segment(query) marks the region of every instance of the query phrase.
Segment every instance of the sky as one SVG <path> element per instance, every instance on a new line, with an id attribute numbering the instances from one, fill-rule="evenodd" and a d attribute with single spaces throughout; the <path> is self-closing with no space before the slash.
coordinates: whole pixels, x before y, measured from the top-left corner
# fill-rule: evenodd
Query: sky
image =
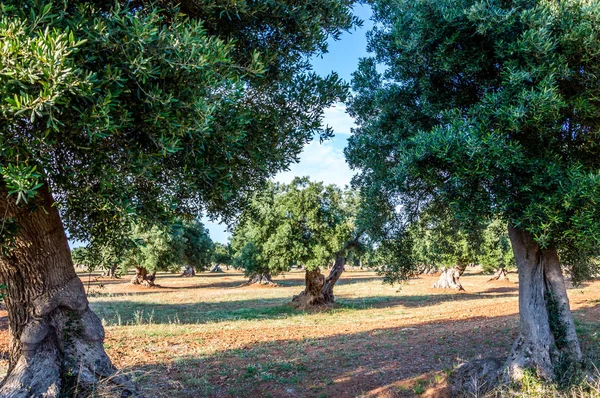
<path id="1" fill-rule="evenodd" d="M 353 174 L 346 163 L 343 150 L 351 133 L 351 129 L 354 125 L 353 119 L 346 113 L 344 104 L 338 103 L 324 111 L 324 124 L 332 127 L 335 134 L 333 139 L 320 143 L 318 138 L 305 146 L 298 163 L 292 164 L 289 170 L 276 175 L 273 180 L 284 183 L 290 183 L 295 176 L 309 176 L 312 181 L 321 181 L 327 184 L 335 184 L 342 187 L 349 184 Z M 342 34 L 339 41 L 330 40 L 328 44 L 328 52 L 311 60 L 314 71 L 320 75 L 326 76 L 334 70 L 344 81 L 351 82 L 352 74 L 357 68 L 359 59 L 368 55 L 366 49 L 367 45 L 366 34 L 372 27 L 370 7 L 363 5 L 355 5 L 354 13 L 363 20 L 363 26 Z M 204 224 L 209 229 L 212 240 L 217 242 L 226 243 L 229 235 L 224 225 L 204 219 Z"/>

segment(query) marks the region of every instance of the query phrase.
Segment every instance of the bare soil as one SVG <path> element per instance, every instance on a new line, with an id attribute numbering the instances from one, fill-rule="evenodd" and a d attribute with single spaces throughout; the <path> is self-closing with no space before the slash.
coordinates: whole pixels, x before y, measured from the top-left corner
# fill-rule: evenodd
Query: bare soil
<path id="1" fill-rule="evenodd" d="M 445 375 L 462 361 L 486 357 L 506 357 L 517 334 L 518 320 L 518 279 L 516 273 L 509 273 L 509 281 L 491 281 L 477 269 L 469 268 L 461 278 L 464 293 L 430 288 L 439 276 L 433 275 L 412 279 L 403 287 L 384 285 L 375 273 L 364 271 L 346 271 L 336 286 L 336 306 L 332 309 L 299 312 L 287 304 L 293 296 L 303 290 L 304 272 L 298 271 L 274 279 L 280 287 L 241 285 L 246 281 L 241 273 L 230 271 L 220 274 L 203 273 L 191 278 L 158 273 L 155 287 L 130 286 L 128 277 L 117 280 L 81 274 L 93 309 L 103 321 L 106 331 L 105 346 L 115 365 L 135 378 L 146 397 L 376 397 L 445 397 Z M 599 347 L 600 281 L 569 288 L 569 294 L 584 352 L 594 357 Z M 8 345 L 6 313 L 0 312 L 0 352 L 5 353 Z M 0 366 L 7 367 L 4 353 L 0 357 Z"/>

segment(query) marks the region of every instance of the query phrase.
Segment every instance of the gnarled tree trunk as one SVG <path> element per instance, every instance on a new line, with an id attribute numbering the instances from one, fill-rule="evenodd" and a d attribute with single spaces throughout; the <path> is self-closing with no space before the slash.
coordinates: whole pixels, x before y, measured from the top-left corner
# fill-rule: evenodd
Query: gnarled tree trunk
<path id="1" fill-rule="evenodd" d="M 257 274 L 251 275 L 249 279 L 246 283 L 246 285 L 258 284 L 261 285 L 277 286 L 277 284 L 276 283 L 272 281 L 272 278 L 270 274 L 266 273 L 259 273 Z"/>
<path id="2" fill-rule="evenodd" d="M 488 279 L 488 282 L 494 280 L 499 280 L 501 281 L 508 280 L 507 273 L 505 269 L 504 268 L 500 268 L 494 273 L 490 279 Z"/>
<path id="3" fill-rule="evenodd" d="M 222 273 L 225 272 L 221 269 L 220 264 L 215 264 L 211 270 L 209 271 L 212 273 Z"/>
<path id="4" fill-rule="evenodd" d="M 182 276 L 187 277 L 191 277 L 195 276 L 195 270 L 193 266 L 187 265 L 182 274 Z"/>
<path id="5" fill-rule="evenodd" d="M 339 279 L 345 268 L 345 257 L 339 256 L 335 259 L 333 267 L 331 269 L 329 274 L 326 279 L 323 287 L 322 292 L 324 303 L 329 305 L 334 303 L 334 298 L 333 289 L 335 284 Z"/>
<path id="6" fill-rule="evenodd" d="M 119 277 L 117 273 L 118 269 L 118 265 L 116 264 L 108 268 L 103 271 L 102 276 L 118 279 Z"/>
<path id="7" fill-rule="evenodd" d="M 437 282 L 433 284 L 432 288 L 453 289 L 463 291 L 464 289 L 461 284 L 459 280 L 466 268 L 467 264 L 460 261 L 455 267 L 446 269 L 443 270 Z"/>
<path id="8" fill-rule="evenodd" d="M 0 386 L 0 397 L 52 397 L 72 395 L 75 390 L 83 397 L 101 380 L 110 378 L 114 391 L 112 396 L 129 396 L 135 393 L 135 388 L 125 376 L 115 376 L 116 370 L 103 348 L 104 332 L 101 322 L 89 308 L 83 285 L 75 272 L 62 222 L 47 187 L 40 188 L 40 196 L 34 205 L 18 206 L 9 198 L 5 189 L 0 189 L 0 215 L 6 215 L 3 224 L 7 227 L 14 222 L 17 226 L 13 245 L 0 259 L 0 275 L 7 284 L 7 295 L 5 300 L 8 311 L 10 340 L 8 374 Z"/>
<path id="9" fill-rule="evenodd" d="M 325 278 L 318 268 L 314 270 L 306 270 L 305 275 L 305 290 L 301 293 L 293 297 L 292 304 L 296 307 L 302 309 L 325 304 L 322 290 L 325 283 Z"/>
<path id="10" fill-rule="evenodd" d="M 576 332 L 557 252 L 554 248 L 542 249 L 533 239 L 530 233 L 509 226 L 509 234 L 519 273 L 519 291 L 520 333 L 511 350 L 506 366 L 509 378 L 518 380 L 522 377 L 524 369 L 529 368 L 535 369 L 539 377 L 553 381 L 557 375 L 556 371 L 559 363 L 562 369 L 573 369 L 572 366 L 579 366 L 582 356 Z"/>
<path id="11" fill-rule="evenodd" d="M 334 298 L 333 289 L 335 284 L 339 279 L 344 270 L 345 262 L 345 257 L 338 256 L 326 279 L 319 269 L 311 271 L 307 270 L 305 278 L 306 284 L 305 290 L 299 295 L 293 297 L 291 304 L 298 308 L 307 308 L 313 306 L 330 306 L 334 304 Z"/>
<path id="12" fill-rule="evenodd" d="M 141 267 L 136 267 L 136 273 L 131 279 L 130 283 L 134 285 L 141 285 L 146 287 L 150 287 L 155 286 L 156 271 L 150 274 L 148 272 L 145 268 Z"/>

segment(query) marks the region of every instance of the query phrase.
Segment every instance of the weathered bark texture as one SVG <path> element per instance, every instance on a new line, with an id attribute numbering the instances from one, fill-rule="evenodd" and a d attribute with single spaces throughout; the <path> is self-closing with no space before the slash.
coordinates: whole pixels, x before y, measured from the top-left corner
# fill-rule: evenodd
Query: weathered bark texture
<path id="1" fill-rule="evenodd" d="M 255 284 L 273 286 L 277 286 L 277 284 L 276 283 L 272 281 L 272 278 L 270 274 L 266 273 L 259 273 L 261 274 L 256 274 L 252 275 L 246 283 L 246 285 L 250 285 Z"/>
<path id="2" fill-rule="evenodd" d="M 326 279 L 319 269 L 312 271 L 307 270 L 305 278 L 306 284 L 305 290 L 300 294 L 292 298 L 292 303 L 295 307 L 303 309 L 315 306 L 332 306 L 334 303 L 334 298 L 333 289 L 336 283 L 339 279 L 344 270 L 345 264 L 345 257 L 339 256 L 338 255 Z"/>
<path id="3" fill-rule="evenodd" d="M 103 348 L 104 332 L 101 322 L 89 308 L 83 285 L 75 272 L 62 222 L 48 189 L 45 185 L 40 190 L 41 196 L 34 205 L 17 206 L 11 198 L 7 199 L 7 190 L 0 188 L 0 214 L 6 216 L 5 222 L 10 223 L 12 218 L 18 227 L 13 246 L 0 260 L 0 275 L 7 283 L 7 295 L 5 300 L 8 311 L 10 340 L 8 374 L 0 386 L 0 396 L 15 398 L 27 397 L 88 396 L 91 389 L 102 379 L 109 380 L 114 389 L 113 396 L 130 396 L 135 394 L 135 388 L 125 376 L 116 376 L 116 370 Z"/>
<path id="4" fill-rule="evenodd" d="M 488 278 L 488 282 L 494 280 L 499 280 L 501 281 L 508 280 L 507 273 L 505 269 L 503 268 L 499 268 L 489 280 Z"/>
<path id="5" fill-rule="evenodd" d="M 212 273 L 222 273 L 225 272 L 221 269 L 220 264 L 215 264 L 213 268 L 209 271 Z"/>
<path id="6" fill-rule="evenodd" d="M 433 288 L 452 289 L 463 291 L 465 291 L 461 284 L 459 280 L 466 268 L 466 263 L 458 263 L 455 267 L 446 269 L 443 270 L 437 282 L 432 285 Z"/>
<path id="7" fill-rule="evenodd" d="M 115 278 L 115 279 L 119 278 L 118 273 L 118 265 L 115 264 L 109 268 L 105 269 L 102 274 L 102 276 L 106 277 Z"/>
<path id="8" fill-rule="evenodd" d="M 141 267 L 136 267 L 136 273 L 131 279 L 130 283 L 134 285 L 141 285 L 146 287 L 150 287 L 155 286 L 156 271 L 150 274 L 148 272 L 145 268 Z"/>
<path id="9" fill-rule="evenodd" d="M 513 346 L 506 364 L 508 377 L 518 380 L 522 378 L 524 369 L 529 368 L 535 369 L 539 377 L 548 380 L 555 380 L 557 367 L 574 369 L 570 366 L 578 366 L 582 357 L 557 252 L 554 248 L 542 249 L 533 239 L 530 233 L 509 227 L 509 234 L 519 273 L 519 291 L 520 333 Z"/>
<path id="10" fill-rule="evenodd" d="M 334 304 L 334 298 L 333 289 L 335 284 L 339 279 L 341 275 L 345 269 L 345 257 L 339 256 L 335 260 L 334 264 L 330 271 L 330 272 L 325 281 L 322 291 L 323 299 L 325 304 Z"/>
<path id="11" fill-rule="evenodd" d="M 322 290 L 325 283 L 325 278 L 318 268 L 314 270 L 306 270 L 305 275 L 305 290 L 300 294 L 293 297 L 291 304 L 300 309 L 311 308 L 309 307 L 325 304 Z"/>
<path id="12" fill-rule="evenodd" d="M 195 276 L 195 270 L 193 266 L 187 265 L 182 274 L 182 276 L 187 277 L 191 277 Z"/>

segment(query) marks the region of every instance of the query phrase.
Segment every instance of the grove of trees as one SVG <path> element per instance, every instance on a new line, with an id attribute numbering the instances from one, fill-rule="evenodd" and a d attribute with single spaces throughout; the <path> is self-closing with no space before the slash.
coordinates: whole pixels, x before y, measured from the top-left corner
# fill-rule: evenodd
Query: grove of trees
<path id="1" fill-rule="evenodd" d="M 326 50 L 328 37 L 334 38 L 357 23 L 351 12 L 352 0 L 316 1 L 302 5 L 286 1 L 248 3 L 242 2 L 183 1 L 179 7 L 172 2 L 31 0 L 1 2 L 0 103 L 0 211 L 2 215 L 0 277 L 6 282 L 10 332 L 9 371 L 0 388 L 0 395 L 16 397 L 68 395 L 76 382 L 79 393 L 107 377 L 117 390 L 135 392 L 135 387 L 117 371 L 103 349 L 104 331 L 99 319 L 89 308 L 84 289 L 75 272 L 64 228 L 73 238 L 99 245 L 106 241 L 116 241 L 131 230 L 131 224 L 166 225 L 175 217 L 194 218 L 200 212 L 229 219 L 238 212 L 256 187 L 294 161 L 305 144 L 316 134 L 329 135 L 322 125 L 322 109 L 346 96 L 347 88 L 335 74 L 322 78 L 311 72 L 307 59 Z"/>
<path id="2" fill-rule="evenodd" d="M 111 277 L 135 268 L 132 283 L 153 286 L 157 271 L 204 271 L 229 265 L 243 270 L 250 283 L 273 284 L 272 278 L 300 265 L 305 271 L 305 289 L 291 300 L 300 309 L 334 304 L 334 287 L 348 262 L 377 269 L 388 283 L 402 282 L 420 272 L 442 272 L 435 287 L 461 289 L 460 277 L 469 265 L 480 265 L 495 278 L 505 278 L 507 269 L 518 268 L 520 332 L 505 362 L 478 361 L 455 371 L 456 389 L 469 389 L 468 381 L 478 377 L 490 388 L 498 383 L 521 379 L 528 368 L 549 383 L 581 369 L 583 357 L 570 307 L 563 272 L 576 283 L 597 275 L 600 249 L 600 6 L 587 0 L 534 1 L 528 0 L 371 0 L 375 25 L 367 38 L 372 56 L 362 59 L 349 87 L 334 73 L 322 78 L 311 70 L 310 58 L 326 52 L 328 43 L 361 22 L 351 13 L 355 0 L 267 1 L 154 0 L 150 1 L 8 0 L 0 2 L 0 279 L 5 283 L 10 337 L 7 376 L 0 385 L 0 397 L 87 396 L 99 381 L 107 380 L 114 396 L 135 396 L 138 390 L 128 377 L 119 373 L 104 350 L 104 328 L 91 308 L 73 263 L 106 269 Z M 333 129 L 323 125 L 323 109 L 344 100 L 357 124 L 345 150 L 347 162 L 358 173 L 346 189 L 298 177 L 288 184 L 272 183 L 273 176 L 295 162 L 307 142 L 331 138 Z M 199 217 L 220 218 L 234 227 L 230 245 L 214 244 Z M 87 243 L 71 255 L 68 238 Z"/>

